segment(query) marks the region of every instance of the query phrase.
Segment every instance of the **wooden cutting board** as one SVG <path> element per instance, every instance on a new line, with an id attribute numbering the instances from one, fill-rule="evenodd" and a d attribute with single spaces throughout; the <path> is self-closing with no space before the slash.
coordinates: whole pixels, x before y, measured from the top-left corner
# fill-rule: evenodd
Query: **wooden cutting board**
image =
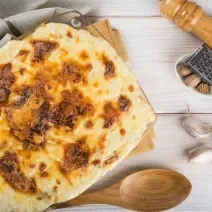
<path id="1" fill-rule="evenodd" d="M 129 58 L 120 33 L 119 30 L 115 29 L 112 28 L 110 23 L 109 20 L 104 20 L 90 25 L 85 29 L 95 36 L 104 38 L 106 40 L 115 48 L 118 53 L 123 59 L 124 61 L 128 63 L 129 62 Z M 128 158 L 141 154 L 141 153 L 150 151 L 154 149 L 155 147 L 153 141 L 155 137 L 153 126 L 149 126 L 146 132 L 141 141 L 135 149 L 129 154 L 127 158 Z M 146 98 L 146 97 L 143 91 L 143 97 Z"/>

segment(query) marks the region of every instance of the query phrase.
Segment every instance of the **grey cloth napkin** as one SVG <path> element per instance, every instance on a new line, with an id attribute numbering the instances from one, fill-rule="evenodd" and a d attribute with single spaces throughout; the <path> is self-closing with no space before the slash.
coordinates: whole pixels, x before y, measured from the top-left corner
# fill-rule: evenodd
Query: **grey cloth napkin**
<path id="1" fill-rule="evenodd" d="M 0 47 L 13 38 L 14 36 L 17 37 L 28 32 L 40 24 L 46 21 L 51 19 L 53 17 L 57 17 L 57 15 L 65 13 L 69 11 L 75 10 L 80 12 L 81 14 L 85 14 L 92 8 L 94 4 L 94 0 L 0 0 Z M 61 16 L 53 21 L 58 22 L 68 23 L 73 17 L 77 15 L 76 13 L 70 13 Z"/>

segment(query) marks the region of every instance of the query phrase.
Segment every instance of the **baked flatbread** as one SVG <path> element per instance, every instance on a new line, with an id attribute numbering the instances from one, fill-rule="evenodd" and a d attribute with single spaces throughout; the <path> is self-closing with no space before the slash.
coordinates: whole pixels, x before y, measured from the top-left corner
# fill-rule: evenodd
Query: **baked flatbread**
<path id="1" fill-rule="evenodd" d="M 83 30 L 76 30 L 65 24 L 50 23 L 37 28 L 34 33 L 19 41 L 10 41 L 0 49 L 0 211 L 9 212 L 27 212 L 44 210 L 52 204 L 66 201 L 79 195 L 105 174 L 109 170 L 116 165 L 136 146 L 141 139 L 148 125 L 155 121 L 154 112 L 146 100 L 141 97 L 141 90 L 133 74 L 114 50 L 105 40 L 95 37 Z"/>

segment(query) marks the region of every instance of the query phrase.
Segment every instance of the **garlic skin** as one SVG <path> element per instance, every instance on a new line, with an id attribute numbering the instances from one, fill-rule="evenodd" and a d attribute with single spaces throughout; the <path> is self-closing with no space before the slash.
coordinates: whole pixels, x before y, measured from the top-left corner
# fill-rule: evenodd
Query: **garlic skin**
<path id="1" fill-rule="evenodd" d="M 188 115 L 183 121 L 183 125 L 186 130 L 188 134 L 197 139 L 201 139 L 209 137 L 212 133 L 212 126 L 211 128 L 210 124 L 202 122 L 202 121 L 195 117 L 191 115 Z"/>
<path id="2" fill-rule="evenodd" d="M 202 146 L 197 148 L 196 148 L 190 151 L 189 154 L 189 163 L 195 165 L 199 165 L 206 164 L 212 161 L 212 148 L 208 146 Z"/>

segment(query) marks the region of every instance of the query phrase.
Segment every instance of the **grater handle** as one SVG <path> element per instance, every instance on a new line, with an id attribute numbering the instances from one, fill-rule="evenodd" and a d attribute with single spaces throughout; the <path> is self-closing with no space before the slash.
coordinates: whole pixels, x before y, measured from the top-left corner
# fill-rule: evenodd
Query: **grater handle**
<path id="1" fill-rule="evenodd" d="M 195 35 L 202 40 L 209 46 L 212 48 L 212 18 L 205 13 L 201 7 L 194 2 L 185 0 L 161 0 L 160 7 L 162 15 L 167 18 L 174 21 L 178 27 L 182 28 L 184 31 L 193 33 Z"/>

